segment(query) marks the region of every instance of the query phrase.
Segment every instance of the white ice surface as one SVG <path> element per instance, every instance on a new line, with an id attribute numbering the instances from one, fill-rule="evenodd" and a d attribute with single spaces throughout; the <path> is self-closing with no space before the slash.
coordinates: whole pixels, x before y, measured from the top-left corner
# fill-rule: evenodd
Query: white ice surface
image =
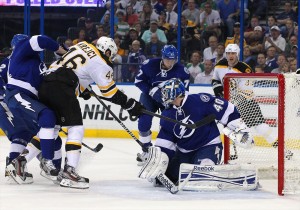
<path id="1" fill-rule="evenodd" d="M 147 181 L 138 179 L 137 174 L 140 168 L 135 164 L 136 153 L 140 151 L 139 145 L 131 139 L 84 139 L 85 143 L 93 147 L 100 143 L 104 145 L 103 150 L 96 154 L 84 148 L 82 150 L 82 157 L 80 162 L 79 173 L 81 175 L 90 178 L 90 189 L 86 190 L 82 190 L 63 188 L 53 184 L 49 181 L 39 175 L 39 171 L 38 161 L 35 159 L 28 164 L 28 170 L 34 175 L 34 183 L 29 185 L 23 185 L 7 184 L 4 178 L 5 159 L 9 150 L 9 142 L 4 137 L 0 137 L 0 210 L 112 210 L 222 210 L 300 210 L 300 195 L 277 196 L 277 186 L 275 181 L 261 181 L 262 189 L 257 191 L 193 192 L 182 191 L 175 195 L 170 194 L 165 188 L 155 188 Z"/>

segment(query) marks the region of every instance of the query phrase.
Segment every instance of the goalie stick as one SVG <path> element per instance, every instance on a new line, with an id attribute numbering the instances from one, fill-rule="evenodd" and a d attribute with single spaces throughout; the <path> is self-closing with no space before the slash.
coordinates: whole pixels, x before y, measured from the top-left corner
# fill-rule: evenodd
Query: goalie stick
<path id="1" fill-rule="evenodd" d="M 184 126 L 191 129 L 195 129 L 203 126 L 207 124 L 208 124 L 216 119 L 215 115 L 213 114 L 211 114 L 207 116 L 201 120 L 193 124 L 187 124 L 180 121 L 178 121 L 168 117 L 154 113 L 145 109 L 144 109 L 141 111 L 145 114 L 160 118 L 170 122 Z M 89 90 L 93 95 L 94 96 L 107 101 L 107 98 L 100 96 Z"/>
<path id="2" fill-rule="evenodd" d="M 93 148 L 89 146 L 83 142 L 82 141 L 82 145 L 92 151 L 96 153 L 98 153 L 101 149 L 102 151 L 103 146 L 100 142 L 95 148 Z M 69 134 L 65 131 L 61 129 L 59 130 L 64 133 L 66 135 L 67 135 Z"/>
<path id="3" fill-rule="evenodd" d="M 115 114 L 109 108 L 102 100 L 101 97 L 96 94 L 91 88 L 92 87 L 88 87 L 88 89 L 91 93 L 101 104 L 113 117 L 122 127 L 142 148 L 143 150 L 147 151 L 147 149 L 139 139 L 129 130 Z M 178 188 L 165 174 L 161 173 L 159 174 L 158 174 L 157 178 L 164 186 L 166 188 L 173 194 L 175 194 L 179 191 Z"/>

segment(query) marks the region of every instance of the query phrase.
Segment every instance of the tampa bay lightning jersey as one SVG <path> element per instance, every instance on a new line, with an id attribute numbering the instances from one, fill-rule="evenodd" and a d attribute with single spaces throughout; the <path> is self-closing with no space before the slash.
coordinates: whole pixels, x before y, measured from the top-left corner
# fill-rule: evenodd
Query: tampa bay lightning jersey
<path id="1" fill-rule="evenodd" d="M 5 58 L 4 58 L 0 64 L 0 100 L 4 98 L 5 89 L 7 82 L 7 73 L 9 62 L 9 57 Z"/>
<path id="2" fill-rule="evenodd" d="M 15 47 L 12 53 L 10 58 L 10 62 L 8 72 L 8 79 L 7 88 L 11 90 L 12 89 L 18 89 L 25 93 L 33 94 L 37 96 L 39 87 L 43 79 L 43 74 L 47 69 L 46 65 L 42 61 L 39 56 L 39 52 L 45 49 L 49 50 L 54 51 L 58 50 L 59 46 L 54 40 L 46 36 L 41 35 L 37 36 L 33 36 L 29 39 L 21 40 Z"/>
<path id="3" fill-rule="evenodd" d="M 226 125 L 233 120 L 240 118 L 240 115 L 234 105 L 227 101 L 221 98 L 217 98 L 207 93 L 191 94 L 187 92 L 180 107 L 173 106 L 163 111 L 161 115 L 186 123 L 193 124 L 201 120 L 212 113 L 216 116 L 216 120 L 221 124 Z M 220 135 L 219 130 L 215 121 L 213 121 L 203 126 L 196 129 L 189 129 L 184 126 L 178 125 L 168 121 L 162 120 L 160 122 L 161 129 L 158 134 L 155 145 L 161 147 L 162 151 L 166 153 L 170 159 L 178 148 L 182 153 L 187 153 L 198 149 L 206 145 L 215 144 L 220 143 Z"/>
<path id="4" fill-rule="evenodd" d="M 188 91 L 189 85 L 189 80 L 190 76 L 188 72 L 185 67 L 181 64 L 177 63 L 169 70 L 163 70 L 161 69 L 161 65 L 162 59 L 160 58 L 155 58 L 149 60 L 149 59 L 144 61 L 137 76 L 136 75 L 135 84 L 143 93 L 148 94 L 150 90 L 154 87 L 156 87 L 161 83 L 170 79 L 175 78 L 179 78 L 185 85 L 185 87 Z"/>

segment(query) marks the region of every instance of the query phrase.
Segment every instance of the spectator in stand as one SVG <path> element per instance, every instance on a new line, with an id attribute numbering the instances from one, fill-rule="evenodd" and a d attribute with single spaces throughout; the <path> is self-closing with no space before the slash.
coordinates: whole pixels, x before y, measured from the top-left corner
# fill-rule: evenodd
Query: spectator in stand
<path id="1" fill-rule="evenodd" d="M 81 29 L 78 33 L 78 37 L 72 41 L 73 45 L 77 44 L 78 43 L 83 41 L 87 41 L 86 37 L 86 33 L 84 29 Z"/>
<path id="2" fill-rule="evenodd" d="M 227 37 L 226 41 L 225 42 L 225 47 L 229 44 L 235 44 L 240 45 L 240 23 L 238 22 L 237 21 L 234 25 L 234 36 L 232 37 Z M 246 41 L 244 39 L 244 46 L 246 45 Z"/>
<path id="3" fill-rule="evenodd" d="M 279 27 L 277 26 L 273 26 L 271 29 L 271 36 L 266 36 L 265 39 L 265 49 L 269 48 L 271 46 L 275 47 L 277 53 L 281 53 L 284 52 L 286 46 L 286 42 L 284 38 L 281 36 Z"/>
<path id="4" fill-rule="evenodd" d="M 198 26 L 200 22 L 199 21 L 200 13 L 199 9 L 196 8 L 195 0 L 188 0 L 188 8 L 186 9 L 182 12 L 182 16 L 185 16 L 187 20 L 191 21 L 197 26 Z"/>
<path id="5" fill-rule="evenodd" d="M 286 22 L 285 27 L 286 28 L 284 32 L 283 31 L 283 36 L 286 40 L 288 42 L 291 37 L 291 36 L 295 35 L 294 32 L 294 21 L 290 19 L 289 18 Z"/>
<path id="6" fill-rule="evenodd" d="M 296 59 L 298 51 L 298 46 L 296 45 L 294 45 L 291 50 L 290 56 L 295 57 Z"/>
<path id="7" fill-rule="evenodd" d="M 247 35 L 246 42 L 247 42 L 249 47 L 250 47 L 251 53 L 252 55 L 256 55 L 261 52 L 264 52 L 264 38 L 265 38 L 262 27 L 260 26 L 256 26 L 254 29 L 254 31 L 248 32 L 248 37 Z"/>
<path id="8" fill-rule="evenodd" d="M 104 14 L 103 19 L 103 21 L 99 23 L 103 26 L 103 28 L 104 30 L 107 35 L 111 34 L 110 33 L 110 14 L 108 13 L 106 14 Z"/>
<path id="9" fill-rule="evenodd" d="M 216 36 L 212 35 L 213 36 L 210 36 L 208 41 L 209 47 L 205 48 L 203 52 L 203 60 L 210 60 L 216 58 L 217 54 L 217 52 L 218 38 Z"/>
<path id="10" fill-rule="evenodd" d="M 261 65 L 257 65 L 256 67 L 255 65 L 254 72 L 257 73 L 265 73 L 263 67 Z"/>
<path id="11" fill-rule="evenodd" d="M 158 20 L 158 16 L 160 16 L 152 10 L 151 4 L 147 3 L 146 2 L 143 6 L 143 10 L 139 15 L 139 20 L 142 26 L 142 30 L 146 30 L 149 29 L 150 25 L 150 21 L 153 20 Z"/>
<path id="12" fill-rule="evenodd" d="M 85 21 L 85 29 L 86 41 L 90 43 L 93 43 L 91 42 L 97 38 L 97 36 L 96 27 L 95 27 L 93 22 L 91 18 L 86 18 Z"/>
<path id="13" fill-rule="evenodd" d="M 121 40 L 124 40 L 129 31 L 130 26 L 129 25 L 126 21 L 125 23 L 124 16 L 125 15 L 124 12 L 121 10 L 120 10 L 116 13 L 117 15 L 118 21 L 117 28 L 118 26 L 117 33 L 121 36 Z"/>
<path id="14" fill-rule="evenodd" d="M 220 26 L 221 21 L 219 13 L 217 10 L 213 10 L 211 6 L 211 3 L 208 2 L 204 4 L 204 10 L 200 15 L 200 28 L 202 32 L 201 35 L 203 39 L 207 41 L 208 37 L 212 35 L 214 35 L 218 37 L 220 37 L 221 33 Z"/>
<path id="15" fill-rule="evenodd" d="M 153 10 L 156 14 L 160 14 L 163 10 L 164 12 L 165 7 L 164 9 L 163 3 L 162 5 L 159 1 L 155 0 L 151 0 L 151 5 Z"/>
<path id="16" fill-rule="evenodd" d="M 139 36 L 138 38 L 138 33 L 136 29 L 137 28 L 131 28 L 129 31 L 129 35 L 125 41 L 123 42 L 121 46 L 125 49 L 127 55 L 131 49 L 132 45 L 132 42 L 136 40 L 138 40 L 140 44 L 140 47 L 143 53 L 145 50 L 145 43 Z"/>
<path id="17" fill-rule="evenodd" d="M 200 6 L 200 13 L 202 13 L 205 9 L 205 4 L 208 4 L 206 3 L 210 4 L 210 5 L 213 10 L 217 10 L 217 5 L 215 1 L 213 0 L 209 0 L 202 2 Z"/>
<path id="18" fill-rule="evenodd" d="M 240 11 L 239 8 L 238 4 L 236 0 L 220 0 L 218 3 L 218 7 L 220 16 L 223 23 L 226 27 L 226 32 L 227 32 L 225 37 L 232 37 L 233 35 L 233 27 L 238 17 Z"/>
<path id="19" fill-rule="evenodd" d="M 139 39 L 140 38 L 141 38 L 144 31 L 142 29 L 142 24 L 139 22 L 138 22 L 134 25 L 133 29 L 134 27 L 137 32 L 138 34 Z"/>
<path id="20" fill-rule="evenodd" d="M 197 84 L 210 84 L 212 83 L 213 71 L 213 66 L 214 68 L 212 61 L 210 60 L 205 60 L 204 63 L 204 71 L 199 73 L 196 77 L 194 83 Z"/>
<path id="21" fill-rule="evenodd" d="M 248 8 L 250 12 L 253 16 L 264 17 L 267 12 L 267 8 L 268 4 L 267 0 L 249 0 L 248 3 Z"/>
<path id="22" fill-rule="evenodd" d="M 293 59 L 292 57 L 289 61 L 290 67 L 290 72 L 296 72 L 297 68 L 297 59 L 293 57 Z"/>
<path id="23" fill-rule="evenodd" d="M 215 65 L 221 60 L 224 58 L 225 58 L 224 51 L 225 53 L 225 47 L 223 43 L 218 43 L 216 51 L 217 53 L 216 57 L 212 59 L 211 60 L 213 64 L 214 65 Z"/>
<path id="24" fill-rule="evenodd" d="M 159 16 L 158 21 L 158 28 L 165 32 L 166 37 L 168 37 L 168 32 L 169 32 L 171 28 L 170 29 L 170 25 L 171 24 L 167 23 L 166 18 L 166 12 L 162 11 Z"/>
<path id="25" fill-rule="evenodd" d="M 201 55 L 200 51 L 194 51 L 191 56 L 190 63 L 189 62 L 186 66 L 188 73 L 189 71 L 190 77 L 190 83 L 194 83 L 194 81 L 196 77 L 199 73 L 203 72 L 204 68 L 203 64 L 201 63 L 202 59 L 202 55 Z"/>
<path id="26" fill-rule="evenodd" d="M 287 60 L 283 65 L 282 69 L 282 73 L 291 73 L 290 66 L 289 62 Z"/>
<path id="27" fill-rule="evenodd" d="M 249 65 L 253 70 L 256 64 L 256 62 L 252 55 L 251 51 L 250 46 L 248 46 L 248 45 L 244 47 L 243 54 L 243 62 L 244 62 Z"/>
<path id="28" fill-rule="evenodd" d="M 292 35 L 288 41 L 286 45 L 286 47 L 284 52 L 288 57 L 290 56 L 292 51 L 292 47 L 296 45 L 296 47 L 298 43 L 297 42 L 298 39 L 296 35 Z"/>
<path id="29" fill-rule="evenodd" d="M 187 61 L 190 57 L 193 51 L 203 51 L 203 45 L 201 40 L 200 35 L 195 24 L 191 21 L 187 20 L 185 16 L 181 16 L 181 28 L 180 32 L 177 32 L 177 24 L 175 27 L 174 32 L 178 37 L 180 34 L 181 40 L 181 49 L 182 59 Z M 176 39 L 174 40 L 169 40 L 170 42 L 174 42 L 175 45 L 177 41 Z"/>
<path id="30" fill-rule="evenodd" d="M 129 4 L 126 8 L 126 14 L 124 20 L 124 21 L 128 23 L 130 27 L 133 27 L 134 24 L 138 22 L 138 15 L 134 13 L 133 6 Z"/>
<path id="31" fill-rule="evenodd" d="M 150 42 L 150 38 L 153 33 L 156 33 L 159 40 L 160 41 L 164 43 L 165 44 L 167 43 L 167 39 L 165 34 L 163 30 L 158 29 L 158 24 L 156 20 L 152 20 L 150 24 L 150 26 L 149 30 L 144 31 L 143 36 L 142 34 L 142 38 L 146 44 Z"/>
<path id="32" fill-rule="evenodd" d="M 255 16 L 252 16 L 250 21 L 250 25 L 246 30 L 244 34 L 246 39 L 247 35 L 248 37 L 248 33 L 254 31 L 254 28 L 257 26 L 259 26 L 259 17 Z"/>
<path id="33" fill-rule="evenodd" d="M 107 34 L 106 34 L 103 26 L 101 25 L 100 24 L 97 28 L 97 38 L 91 43 L 94 44 L 96 47 L 96 44 L 99 38 L 103 36 L 107 36 Z"/>
<path id="34" fill-rule="evenodd" d="M 298 25 L 296 26 L 294 26 L 294 33 L 297 37 L 298 35 Z"/>
<path id="35" fill-rule="evenodd" d="M 126 54 L 125 49 L 124 50 L 121 46 L 121 37 L 117 34 L 115 34 L 114 39 L 116 45 L 118 49 L 117 54 L 119 54 L 121 57 L 128 56 L 128 54 Z"/>
<path id="36" fill-rule="evenodd" d="M 140 14 L 138 13 L 142 12 L 143 8 L 143 6 L 141 2 L 137 0 L 129 0 L 129 3 L 127 3 L 133 7 L 133 10 L 135 14 Z"/>
<path id="37" fill-rule="evenodd" d="M 173 29 L 176 24 L 177 24 L 178 19 L 178 15 L 176 11 L 173 11 L 173 7 L 174 5 L 172 1 L 168 1 L 166 7 L 166 22 L 169 23 L 171 28 Z"/>
<path id="38" fill-rule="evenodd" d="M 145 55 L 146 53 L 147 58 L 152 58 L 161 57 L 161 51 L 164 45 L 165 44 L 160 41 L 159 41 L 158 37 L 156 33 L 154 33 L 151 35 L 150 42 L 146 44 L 145 51 Z"/>
<path id="39" fill-rule="evenodd" d="M 140 66 L 146 59 L 145 55 L 144 54 L 141 50 L 140 47 L 140 43 L 138 40 L 134 40 L 132 43 L 132 47 L 130 52 L 129 53 L 127 63 L 130 64 L 134 64 L 132 65 L 128 65 L 128 71 L 126 77 L 126 81 L 130 82 L 134 82 L 135 78 L 135 77 L 138 73 L 140 68 Z M 123 77 L 124 79 L 124 76 Z"/>
<path id="40" fill-rule="evenodd" d="M 271 67 L 266 65 L 266 57 L 264 53 L 259 53 L 257 56 L 257 65 L 261 67 L 263 71 L 263 72 L 268 73 L 269 73 L 273 70 L 272 69 Z"/>
<path id="41" fill-rule="evenodd" d="M 271 33 L 271 29 L 272 27 L 277 25 L 277 20 L 274 16 L 270 15 L 272 16 L 268 16 L 267 22 L 267 26 L 265 28 L 265 36 L 269 36 Z"/>
<path id="42" fill-rule="evenodd" d="M 287 64 L 287 60 L 285 55 L 284 54 L 280 54 L 279 56 L 278 54 L 277 61 L 278 68 L 273 69 L 271 72 L 272 73 L 285 73 L 284 70 L 284 66 L 286 62 Z"/>
<path id="43" fill-rule="evenodd" d="M 276 68 L 278 68 L 278 65 L 276 59 L 276 48 L 273 46 L 269 46 L 271 47 L 267 48 L 266 64 L 270 69 L 271 67 L 271 71 Z"/>
<path id="44" fill-rule="evenodd" d="M 277 21 L 279 25 L 282 29 L 283 32 L 285 30 L 285 26 L 284 25 L 286 24 L 287 20 L 292 19 L 290 20 L 297 21 L 297 14 L 295 12 L 292 8 L 292 3 L 290 1 L 286 1 L 284 7 L 284 11 L 277 16 Z"/>

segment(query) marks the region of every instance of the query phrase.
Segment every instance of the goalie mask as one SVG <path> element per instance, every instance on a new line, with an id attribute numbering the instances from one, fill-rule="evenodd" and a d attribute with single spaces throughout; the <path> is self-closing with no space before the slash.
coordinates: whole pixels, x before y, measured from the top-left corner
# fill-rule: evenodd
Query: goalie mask
<path id="1" fill-rule="evenodd" d="M 113 39 L 112 38 L 104 37 L 100 37 L 98 40 L 96 45 L 97 49 L 102 52 L 102 53 L 106 55 L 107 50 L 111 51 L 110 52 L 110 56 L 107 56 L 111 59 L 113 59 L 117 53 L 118 49 Z"/>
<path id="2" fill-rule="evenodd" d="M 169 105 L 178 97 L 185 95 L 185 88 L 184 84 L 179 80 L 181 79 L 173 78 L 167 81 L 166 81 L 161 90 L 162 94 L 162 99 L 165 105 Z"/>
<path id="3" fill-rule="evenodd" d="M 29 36 L 24 34 L 17 34 L 15 35 L 14 35 L 11 41 L 11 48 L 14 49 L 17 44 L 23 40 L 28 39 L 29 39 Z"/>

